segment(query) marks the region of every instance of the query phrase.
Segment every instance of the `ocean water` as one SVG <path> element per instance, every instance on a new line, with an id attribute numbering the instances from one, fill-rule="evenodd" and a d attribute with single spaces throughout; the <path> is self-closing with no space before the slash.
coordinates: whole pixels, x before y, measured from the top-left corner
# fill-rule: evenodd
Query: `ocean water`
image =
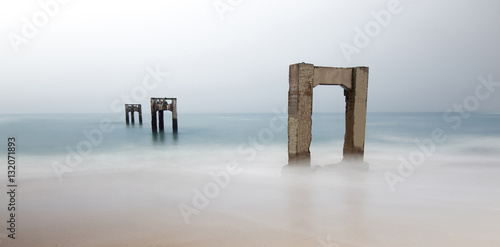
<path id="1" fill-rule="evenodd" d="M 8 136 L 17 136 L 22 155 L 55 155 L 67 153 L 67 146 L 75 148 L 78 143 L 90 139 L 84 134 L 99 131 L 103 134 L 102 142 L 93 146 L 92 153 L 116 152 L 130 149 L 143 150 L 155 150 L 167 153 L 169 150 L 188 149 L 193 146 L 212 147 L 216 146 L 227 149 L 248 141 L 248 137 L 262 135 L 263 140 L 257 140 L 258 143 L 266 142 L 266 145 L 283 147 L 287 145 L 286 115 L 281 114 L 179 114 L 179 134 L 172 134 L 170 115 L 165 115 L 165 133 L 152 134 L 150 115 L 145 115 L 141 126 L 136 113 L 136 124 L 126 125 L 123 117 L 110 114 L 37 114 L 35 115 L 0 115 L 0 126 L 4 139 Z M 439 128 L 450 138 L 441 145 L 442 149 L 460 154 L 498 154 L 499 146 L 492 142 L 500 139 L 500 114 L 474 114 L 467 118 L 459 120 L 461 126 L 456 127 L 458 114 L 449 116 L 447 122 L 443 118 L 444 113 L 372 113 L 367 116 L 366 139 L 366 151 L 384 149 L 389 153 L 406 148 L 412 148 L 416 139 L 430 138 L 433 130 Z M 345 129 L 343 113 L 314 113 L 313 118 L 313 136 L 312 147 L 321 146 L 330 143 L 340 143 L 340 147 L 332 146 L 334 150 L 342 147 Z M 106 133 L 100 130 L 100 121 L 105 121 L 110 131 Z"/>
<path id="2" fill-rule="evenodd" d="M 170 114 L 165 114 L 165 132 L 155 134 L 151 131 L 150 116 L 144 115 L 143 124 L 126 125 L 124 117 L 119 114 L 72 114 L 0 115 L 2 158 L 7 154 L 7 137 L 16 137 L 16 147 L 19 214 L 16 240 L 8 239 L 6 227 L 0 228 L 0 242 L 6 246 L 121 246 L 253 246 L 257 245 L 324 246 L 500 246 L 500 240 L 496 231 L 500 225 L 500 120 L 500 114 L 473 114 L 465 116 L 449 113 L 369 113 L 367 118 L 364 169 L 341 165 L 344 130 L 344 113 L 317 113 L 313 115 L 313 140 L 311 146 L 311 166 L 291 175 L 287 172 L 287 115 L 282 113 L 264 114 L 179 114 L 179 133 L 172 133 Z M 6 162 L 0 172 L 2 189 L 7 190 Z M 7 215 L 7 194 L 3 193 L 0 214 Z"/>
<path id="3" fill-rule="evenodd" d="M 145 115 L 141 126 L 136 113 L 136 124 L 126 125 L 121 115 L 105 114 L 0 115 L 0 125 L 4 140 L 9 136 L 16 136 L 21 156 L 38 156 L 55 157 L 66 155 L 72 151 L 78 152 L 79 145 L 83 154 L 90 157 L 94 154 L 104 154 L 139 155 L 143 152 L 163 154 L 172 153 L 181 153 L 187 155 L 185 159 L 200 152 L 218 150 L 224 153 L 229 152 L 245 157 L 250 155 L 249 149 L 254 149 L 261 154 L 264 149 L 277 148 L 285 150 L 275 155 L 286 156 L 287 138 L 287 114 L 179 114 L 179 130 L 177 134 L 172 133 L 170 114 L 165 115 L 165 133 L 152 134 L 150 115 Z M 369 160 L 371 154 L 401 154 L 418 148 L 418 143 L 425 139 L 432 139 L 432 132 L 439 128 L 447 139 L 438 145 L 432 155 L 496 155 L 500 153 L 500 114 L 474 114 L 466 118 L 458 118 L 459 114 L 449 115 L 445 120 L 442 113 L 370 113 L 367 118 L 365 149 Z M 313 117 L 312 135 L 313 139 L 311 147 L 313 159 L 316 154 L 321 155 L 321 151 L 314 152 L 314 149 L 329 149 L 328 154 L 335 158 L 341 156 L 345 127 L 344 113 L 315 113 Z M 101 121 L 105 122 L 105 129 L 101 129 Z M 212 152 L 211 156 L 219 156 L 218 152 Z M 6 148 L 6 140 L 0 146 Z"/>

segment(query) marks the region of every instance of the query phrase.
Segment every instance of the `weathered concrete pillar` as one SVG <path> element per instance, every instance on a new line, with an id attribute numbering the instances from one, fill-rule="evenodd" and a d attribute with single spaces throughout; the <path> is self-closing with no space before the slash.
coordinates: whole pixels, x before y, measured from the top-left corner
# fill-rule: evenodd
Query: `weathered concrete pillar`
<path id="1" fill-rule="evenodd" d="M 162 132 L 164 131 L 164 114 L 163 110 L 159 110 L 161 111 L 158 111 L 158 119 L 159 127 L 159 131 Z"/>
<path id="2" fill-rule="evenodd" d="M 344 160 L 351 161 L 362 161 L 364 157 L 365 129 L 366 127 L 367 99 L 369 67 L 357 67 L 353 68 L 352 85 L 351 90 L 345 90 L 346 104 L 346 113 L 345 117 L 346 123 L 346 129 L 343 153 L 344 157 Z"/>
<path id="3" fill-rule="evenodd" d="M 142 125 L 142 109 L 141 104 L 125 104 L 126 122 L 128 124 L 130 123 L 129 118 L 129 112 L 132 124 L 136 123 L 135 122 L 135 112 L 137 111 L 139 115 L 139 120 Z"/>
<path id="4" fill-rule="evenodd" d="M 177 99 L 173 99 L 172 102 L 172 122 L 173 132 L 176 133 L 178 132 L 178 128 L 177 115 L 177 107 L 176 109 L 177 103 Z"/>
<path id="5" fill-rule="evenodd" d="M 288 125 L 288 133 L 289 141 L 288 145 L 289 163 L 310 163 L 310 152 L 309 150 L 311 139 L 313 88 L 318 85 L 339 85 L 343 87 L 346 98 L 346 129 L 344 147 L 343 152 L 344 160 L 353 161 L 362 161 L 364 157 L 364 148 L 367 106 L 368 72 L 368 67 L 341 68 L 329 67 L 316 67 L 311 64 L 302 63 L 298 64 L 290 65 L 288 113 L 289 114 Z"/>
<path id="6" fill-rule="evenodd" d="M 157 115 L 156 106 L 156 102 L 152 97 L 150 101 L 151 107 L 151 116 L 152 120 L 151 122 L 152 128 L 152 130 L 155 134 L 157 131 L 157 118 L 156 113 Z"/>
<path id="7" fill-rule="evenodd" d="M 298 64 L 290 65 L 289 70 L 289 86 L 288 109 L 289 118 L 288 119 L 288 134 L 289 140 L 288 145 L 289 163 L 310 163 L 310 153 L 309 149 L 311 141 L 312 109 L 313 82 L 314 72 L 314 65 L 302 63 Z"/>
<path id="8" fill-rule="evenodd" d="M 129 123 L 129 112 L 128 105 L 125 105 L 126 124 L 128 125 Z"/>
<path id="9" fill-rule="evenodd" d="M 177 98 L 151 98 L 151 106 L 152 122 L 152 126 L 153 132 L 157 132 L 157 127 L 159 124 L 159 129 L 162 133 L 164 130 L 164 111 L 172 111 L 172 123 L 173 132 L 176 133 L 178 129 L 177 124 L 177 108 L 176 110 L 177 102 Z M 173 101 L 170 103 L 167 101 Z M 156 123 L 158 119 L 158 124 Z M 155 115 L 158 114 L 158 116 Z"/>
<path id="10" fill-rule="evenodd" d="M 134 114 L 135 116 L 135 111 L 134 106 L 130 107 L 132 108 L 130 112 L 131 116 L 131 123 L 134 124 L 135 124 L 135 120 L 134 116 L 135 118 Z"/>
<path id="11" fill-rule="evenodd" d="M 142 106 L 140 105 L 138 106 L 139 116 L 139 122 L 142 126 L 143 121 L 142 120 Z"/>

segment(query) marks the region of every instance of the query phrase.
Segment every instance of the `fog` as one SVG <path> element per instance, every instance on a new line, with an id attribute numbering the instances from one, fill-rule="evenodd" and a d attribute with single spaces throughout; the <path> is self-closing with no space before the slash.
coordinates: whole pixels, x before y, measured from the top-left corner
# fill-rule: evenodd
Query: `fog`
<path id="1" fill-rule="evenodd" d="M 38 157 L 24 156 L 19 198 L 19 213 L 17 227 L 17 241 L 5 241 L 6 246 L 51 246 L 76 244 L 80 246 L 254 246 L 258 245 L 295 246 L 494 246 L 500 244 L 496 231 L 499 220 L 500 203 L 497 156 L 462 155 L 458 156 L 438 155 L 431 157 L 392 192 L 384 174 L 388 171 L 397 173 L 397 162 L 393 158 L 401 149 L 394 150 L 392 154 L 372 150 L 367 153 L 369 168 L 350 165 L 335 165 L 342 157 L 338 154 L 333 154 L 326 145 L 313 147 L 312 169 L 287 167 L 286 146 L 267 146 L 254 161 L 246 161 L 234 153 L 214 147 L 198 150 L 159 153 L 141 152 L 131 157 L 132 149 L 112 154 L 98 154 L 90 156 L 73 172 L 68 172 L 60 182 L 56 177 L 50 165 L 54 157 Z M 1 207 L 2 216 L 6 208 Z"/>
<path id="2" fill-rule="evenodd" d="M 445 111 L 474 93 L 480 77 L 493 76 L 493 81 L 498 81 L 500 62 L 500 32 L 498 28 L 500 4 L 494 0 L 466 1 L 344 1 L 319 0 L 311 1 L 203 1 L 199 0 L 177 1 L 152 0 L 142 1 L 40 1 L 54 3 L 49 11 L 34 1 L 3 1 L 0 5 L 0 32 L 4 38 L 0 40 L 0 82 L 2 86 L 0 113 L 72 113 L 112 112 L 114 104 L 139 103 L 148 105 L 148 97 L 178 97 L 180 112 L 271 112 L 273 108 L 281 108 L 287 104 L 288 78 L 288 65 L 305 61 L 320 66 L 370 66 L 368 110 L 372 112 Z M 344 107 L 342 89 L 318 87 L 315 91 L 315 112 L 342 112 Z M 477 107 L 476 111 L 499 112 L 500 95 L 493 93 Z M 142 91 L 144 78 L 149 75 L 148 66 L 163 73 L 158 81 L 151 79 L 149 87 Z M 29 38 L 22 33 L 27 30 Z"/>

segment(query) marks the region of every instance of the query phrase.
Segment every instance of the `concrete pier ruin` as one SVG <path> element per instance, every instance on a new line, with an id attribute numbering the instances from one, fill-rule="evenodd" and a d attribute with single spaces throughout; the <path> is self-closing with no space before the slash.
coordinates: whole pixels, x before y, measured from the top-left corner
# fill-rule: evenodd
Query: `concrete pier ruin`
<path id="1" fill-rule="evenodd" d="M 139 118 L 139 123 L 142 124 L 142 109 L 141 104 L 125 104 L 126 122 L 128 124 L 130 124 L 129 118 L 129 114 L 133 125 L 135 122 L 135 120 L 134 116 L 135 112 L 138 112 Z"/>
<path id="2" fill-rule="evenodd" d="M 318 85 L 339 85 L 343 88 L 346 101 L 345 126 L 346 127 L 345 134 L 343 151 L 344 161 L 363 161 L 364 155 L 365 131 L 366 121 L 368 81 L 369 67 L 363 67 L 340 68 L 332 67 L 317 67 L 312 64 L 301 63 L 295 64 L 289 66 L 288 129 L 288 146 L 289 164 L 305 163 L 310 164 L 310 153 L 312 118 L 313 88 Z"/>
<path id="3" fill-rule="evenodd" d="M 164 111 L 172 111 L 172 124 L 173 132 L 176 133 L 178 132 L 177 119 L 177 98 L 151 98 L 151 102 L 152 130 L 154 133 L 158 132 L 158 126 L 160 132 L 164 132 Z M 158 119 L 158 124 L 157 122 Z"/>

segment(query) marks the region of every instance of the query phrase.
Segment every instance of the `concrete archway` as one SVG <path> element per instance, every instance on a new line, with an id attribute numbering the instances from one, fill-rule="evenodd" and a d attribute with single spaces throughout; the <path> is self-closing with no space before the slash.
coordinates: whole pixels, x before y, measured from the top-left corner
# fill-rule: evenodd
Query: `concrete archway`
<path id="1" fill-rule="evenodd" d="M 288 146 L 289 164 L 300 163 L 310 163 L 310 146 L 312 137 L 311 133 L 312 119 L 313 88 L 318 85 L 339 85 L 344 88 L 344 94 L 346 98 L 346 126 L 343 152 L 344 160 L 353 161 L 363 161 L 364 155 L 365 132 L 366 122 L 368 81 L 369 67 L 363 67 L 340 68 L 332 67 L 317 67 L 312 64 L 301 63 L 290 65 L 289 77 L 288 118 Z"/>

